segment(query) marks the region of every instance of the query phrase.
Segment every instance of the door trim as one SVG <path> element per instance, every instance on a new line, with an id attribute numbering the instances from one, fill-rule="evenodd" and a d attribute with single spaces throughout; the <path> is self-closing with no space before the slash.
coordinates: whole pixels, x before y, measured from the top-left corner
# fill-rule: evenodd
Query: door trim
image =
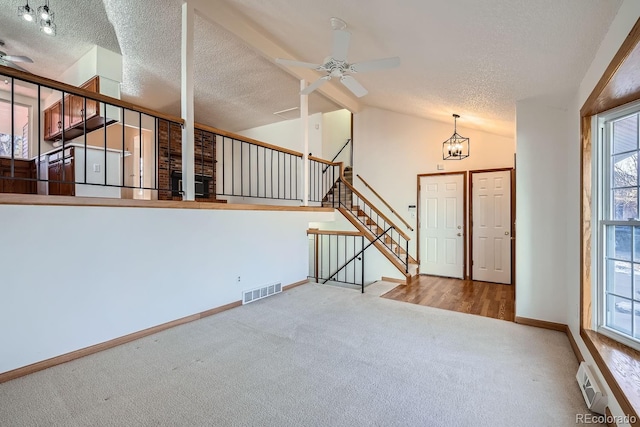
<path id="1" fill-rule="evenodd" d="M 515 237 L 515 228 L 516 208 L 515 199 L 516 195 L 515 180 L 515 168 L 496 168 L 492 169 L 474 170 L 469 171 L 468 183 L 469 193 L 469 226 L 469 254 L 471 262 L 473 261 L 473 174 L 510 171 L 510 191 L 511 195 L 510 200 L 511 222 L 510 226 L 511 242 L 511 286 L 515 286 Z M 472 265 L 469 265 L 470 280 L 473 280 L 473 270 Z"/>
<path id="2" fill-rule="evenodd" d="M 458 171 L 454 172 L 430 173 L 417 175 L 417 214 L 416 240 L 416 260 L 418 263 L 418 274 L 420 274 L 419 266 L 421 265 L 420 254 L 420 208 L 421 192 L 420 179 L 424 177 L 429 177 L 451 175 L 462 175 L 463 179 L 463 222 L 465 225 L 463 231 L 463 276 L 465 280 L 468 280 L 467 269 L 467 227 L 468 220 L 467 201 L 467 171 Z"/>

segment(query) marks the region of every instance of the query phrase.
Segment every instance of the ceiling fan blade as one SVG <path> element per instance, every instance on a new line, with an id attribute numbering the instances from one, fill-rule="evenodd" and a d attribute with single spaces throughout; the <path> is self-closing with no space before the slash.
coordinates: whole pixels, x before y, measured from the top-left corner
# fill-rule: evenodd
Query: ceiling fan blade
<path id="1" fill-rule="evenodd" d="M 331 54 L 332 58 L 338 61 L 346 61 L 350 40 L 351 35 L 348 31 L 340 30 L 333 30 L 333 41 L 332 52 Z"/>
<path id="2" fill-rule="evenodd" d="M 1 65 L 12 68 L 28 73 L 30 73 L 29 71 L 17 65 L 12 62 L 4 60 L 4 58 L 0 58 L 0 65 Z"/>
<path id="3" fill-rule="evenodd" d="M 358 97 L 362 97 L 368 94 L 368 92 L 356 79 L 351 76 L 343 76 L 340 80 L 343 85 L 349 89 L 352 93 Z"/>
<path id="4" fill-rule="evenodd" d="M 391 58 L 380 59 L 374 60 L 366 61 L 350 65 L 350 71 L 355 72 L 365 72 L 378 70 L 392 68 L 399 66 L 400 62 L 400 57 L 393 57 Z"/>
<path id="5" fill-rule="evenodd" d="M 14 56 L 8 55 L 2 58 L 8 61 L 15 62 L 34 63 L 32 62 L 34 61 L 30 58 L 25 56 Z"/>
<path id="6" fill-rule="evenodd" d="M 331 76 L 325 76 L 320 78 L 310 85 L 308 86 L 299 93 L 302 95 L 307 95 L 309 94 L 324 84 L 331 79 Z"/>
<path id="7" fill-rule="evenodd" d="M 322 65 L 305 62 L 276 58 L 276 63 L 296 67 L 308 68 L 313 69 L 317 69 L 321 67 L 321 66 Z"/>

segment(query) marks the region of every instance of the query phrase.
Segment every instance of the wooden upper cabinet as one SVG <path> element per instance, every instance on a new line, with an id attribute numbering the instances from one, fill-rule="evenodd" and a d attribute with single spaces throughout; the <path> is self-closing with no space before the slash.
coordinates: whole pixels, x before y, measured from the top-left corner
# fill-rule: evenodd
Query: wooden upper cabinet
<path id="1" fill-rule="evenodd" d="M 44 112 L 44 123 L 45 121 L 44 138 L 46 140 L 57 140 L 61 134 L 62 126 L 61 103 L 59 102 L 54 104 L 48 108 Z"/>
<path id="2" fill-rule="evenodd" d="M 93 100 L 87 99 L 86 102 L 86 121 L 93 117 L 100 115 L 99 103 Z M 91 92 L 98 93 L 100 92 L 99 78 L 100 77 L 96 76 L 91 79 L 82 85 L 81 88 Z M 80 100 L 84 104 L 84 98 Z M 84 105 L 80 106 L 84 111 Z"/>
<path id="3" fill-rule="evenodd" d="M 84 132 L 84 122 L 99 116 L 100 114 L 99 102 L 87 98 L 85 103 L 85 97 L 69 94 L 64 97 L 64 120 L 63 117 L 63 102 L 59 101 L 48 108 L 44 110 L 44 139 L 48 141 L 56 141 L 62 139 L 62 131 L 64 128 L 64 137 L 68 140 L 78 137 Z M 97 75 L 79 87 L 91 92 L 99 93 L 99 77 Z M 93 130 L 96 126 L 89 125 L 88 131 Z"/>

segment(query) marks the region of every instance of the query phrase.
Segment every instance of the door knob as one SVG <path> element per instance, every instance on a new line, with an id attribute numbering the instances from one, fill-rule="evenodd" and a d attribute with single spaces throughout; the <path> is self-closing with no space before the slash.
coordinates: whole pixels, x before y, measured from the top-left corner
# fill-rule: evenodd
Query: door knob
<path id="1" fill-rule="evenodd" d="M 510 234 L 507 230 L 504 234 L 508 236 Z"/>
<path id="2" fill-rule="evenodd" d="M 456 228 L 460 229 L 463 227 L 459 226 Z"/>
<path id="3" fill-rule="evenodd" d="M 457 236 L 462 236 L 462 234 L 461 233 L 457 233 Z"/>

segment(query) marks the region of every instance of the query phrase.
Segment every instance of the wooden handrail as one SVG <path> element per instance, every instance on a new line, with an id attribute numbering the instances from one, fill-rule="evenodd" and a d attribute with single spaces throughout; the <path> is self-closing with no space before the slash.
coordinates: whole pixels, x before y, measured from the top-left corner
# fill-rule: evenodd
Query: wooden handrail
<path id="1" fill-rule="evenodd" d="M 326 230 L 312 229 L 308 229 L 306 234 L 321 235 L 333 235 L 356 236 L 364 236 L 364 233 L 357 231 L 340 231 Z"/>
<path id="2" fill-rule="evenodd" d="M 98 93 L 89 91 L 72 85 L 67 84 L 43 77 L 17 70 L 13 68 L 0 65 L 0 75 L 43 86 L 66 93 L 83 97 L 92 100 L 109 104 L 158 118 L 183 125 L 185 121 L 181 118 L 177 117 L 153 110 Z"/>
<path id="3" fill-rule="evenodd" d="M 380 194 L 378 194 L 359 174 L 355 175 L 360 179 L 371 192 L 378 197 L 387 208 L 389 208 L 392 213 L 398 217 L 398 219 L 406 225 L 406 227 L 412 231 L 414 231 L 414 230 L 407 221 L 404 220 L 392 207 L 389 203 L 384 200 Z"/>
<path id="4" fill-rule="evenodd" d="M 344 170 L 341 167 L 341 179 L 344 185 L 348 188 L 361 199 L 367 204 L 369 205 L 371 209 L 375 212 L 392 227 L 404 238 L 408 241 L 412 239 L 405 233 L 377 208 L 357 190 L 350 184 L 344 178 L 342 171 Z"/>
<path id="5" fill-rule="evenodd" d="M 270 144 L 250 138 L 231 132 L 220 129 L 210 126 L 198 123 L 195 123 L 195 128 L 203 131 L 212 133 L 220 135 L 226 137 L 260 146 L 266 148 L 271 149 L 299 157 L 303 157 L 303 153 L 285 148 Z"/>
<path id="6" fill-rule="evenodd" d="M 337 166 L 342 162 L 334 162 L 316 157 L 314 156 L 308 156 L 309 160 L 311 160 L 328 165 L 333 166 Z"/>

